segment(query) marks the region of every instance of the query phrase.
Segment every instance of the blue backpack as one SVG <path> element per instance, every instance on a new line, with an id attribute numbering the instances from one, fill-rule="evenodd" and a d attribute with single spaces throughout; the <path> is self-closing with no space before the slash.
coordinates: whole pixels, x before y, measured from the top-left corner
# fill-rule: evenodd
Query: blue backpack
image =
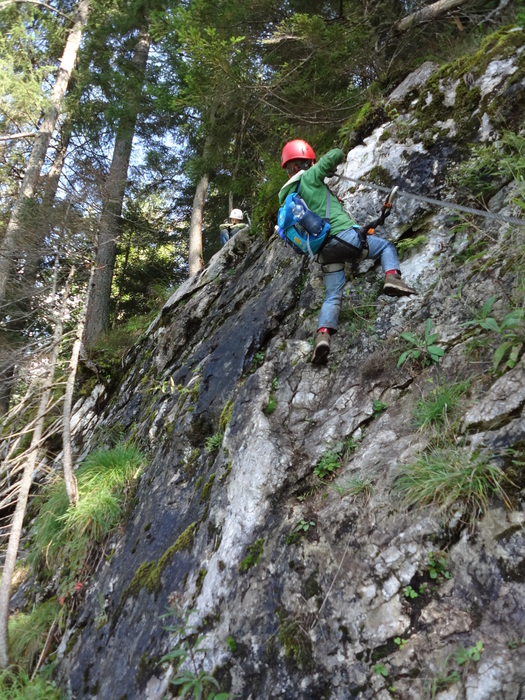
<path id="1" fill-rule="evenodd" d="M 330 203 L 330 193 L 327 187 L 327 201 L 325 218 L 321 217 L 309 209 L 298 193 L 300 185 L 300 180 L 295 191 L 287 196 L 284 203 L 279 209 L 277 221 L 278 225 L 277 229 L 279 236 L 299 254 L 308 254 L 313 258 L 328 240 L 328 233 L 330 229 L 329 217 Z"/>

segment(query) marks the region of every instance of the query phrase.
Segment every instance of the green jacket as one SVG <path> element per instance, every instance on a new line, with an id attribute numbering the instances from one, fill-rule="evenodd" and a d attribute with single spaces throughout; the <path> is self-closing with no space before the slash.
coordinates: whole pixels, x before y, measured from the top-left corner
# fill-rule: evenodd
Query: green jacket
<path id="1" fill-rule="evenodd" d="M 247 227 L 247 224 L 243 222 L 239 223 L 232 223 L 227 221 L 220 225 L 220 231 L 226 230 L 231 234 L 229 235 L 234 235 L 243 229 Z"/>
<path id="2" fill-rule="evenodd" d="M 335 169 L 344 159 L 344 155 L 341 149 L 336 148 L 331 150 L 320 158 L 318 162 L 307 170 L 301 171 L 292 177 L 281 189 L 279 193 L 279 203 L 283 204 L 287 195 L 295 191 L 299 178 L 301 181 L 299 194 L 310 209 L 320 216 L 324 218 L 326 214 L 326 196 L 327 188 L 324 182 L 325 178 L 332 175 Z M 330 210 L 329 214 L 331 227 L 330 237 L 357 225 L 355 221 L 347 214 L 341 204 L 334 195 L 330 193 Z"/>

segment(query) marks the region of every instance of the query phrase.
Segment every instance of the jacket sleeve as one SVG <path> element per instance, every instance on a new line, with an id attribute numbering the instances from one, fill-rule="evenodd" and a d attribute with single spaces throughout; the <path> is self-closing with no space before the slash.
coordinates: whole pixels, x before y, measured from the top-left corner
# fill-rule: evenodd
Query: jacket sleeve
<path id="1" fill-rule="evenodd" d="M 337 148 L 331 150 L 321 157 L 319 161 L 310 169 L 314 171 L 316 177 L 322 181 L 327 177 L 333 175 L 335 169 L 344 159 L 344 154 L 342 150 Z"/>

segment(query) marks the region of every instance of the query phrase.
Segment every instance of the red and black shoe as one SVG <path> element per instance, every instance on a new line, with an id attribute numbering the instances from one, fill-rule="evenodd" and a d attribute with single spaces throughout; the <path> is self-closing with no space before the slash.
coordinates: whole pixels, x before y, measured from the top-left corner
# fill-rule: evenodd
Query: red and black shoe
<path id="1" fill-rule="evenodd" d="M 314 364 L 326 364 L 330 349 L 330 333 L 328 328 L 320 328 L 315 335 L 314 344 L 311 362 Z"/>

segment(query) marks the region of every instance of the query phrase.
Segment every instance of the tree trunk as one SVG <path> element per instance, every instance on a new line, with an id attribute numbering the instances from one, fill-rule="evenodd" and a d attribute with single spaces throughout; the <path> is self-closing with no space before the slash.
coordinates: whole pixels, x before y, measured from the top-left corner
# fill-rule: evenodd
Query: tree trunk
<path id="1" fill-rule="evenodd" d="M 0 417 L 8 413 L 10 404 L 12 389 L 15 378 L 15 365 L 13 355 L 14 353 L 9 348 L 5 348 L 0 359 Z"/>
<path id="2" fill-rule="evenodd" d="M 112 161 L 106 183 L 105 193 L 97 243 L 95 270 L 91 284 L 83 342 L 86 348 L 92 347 L 98 337 L 109 325 L 111 287 L 116 256 L 116 246 L 125 191 L 133 138 L 140 105 L 137 95 L 141 90 L 136 90 L 128 106 L 128 113 L 122 117 L 117 131 Z M 151 40 L 148 31 L 144 30 L 140 32 L 132 60 L 135 71 L 129 79 L 135 87 L 143 85 Z"/>
<path id="3" fill-rule="evenodd" d="M 19 548 L 23 523 L 30 491 L 39 454 L 40 444 L 44 429 L 44 422 L 53 387 L 53 380 L 59 354 L 64 322 L 67 310 L 69 284 L 73 273 L 73 268 L 70 273 L 63 299 L 61 311 L 56 322 L 51 353 L 49 359 L 47 375 L 44 382 L 30 447 L 27 451 L 27 457 L 20 483 L 16 507 L 12 520 L 0 587 L 0 668 L 5 669 L 9 666 L 8 649 L 8 631 L 9 605 L 13 576 Z"/>
<path id="4" fill-rule="evenodd" d="M 76 336 L 72 351 L 68 369 L 68 373 L 65 391 L 63 413 L 63 426 L 62 430 L 63 440 L 63 464 L 65 484 L 69 502 L 71 506 L 76 506 L 78 502 L 78 494 L 77 481 L 73 469 L 71 430 L 71 417 L 75 382 L 84 329 L 86 312 L 88 304 L 92 278 L 94 273 L 94 266 L 93 266 L 88 284 L 84 307 L 77 327 Z"/>
<path id="5" fill-rule="evenodd" d="M 28 227 L 29 237 L 27 247 L 27 255 L 24 267 L 24 282 L 28 288 L 32 288 L 37 278 L 40 260 L 44 253 L 43 244 L 50 230 L 50 223 L 55 199 L 67 152 L 71 137 L 71 129 L 67 125 L 62 131 L 60 142 L 57 149 L 53 163 L 47 176 L 44 191 L 37 221 L 33 222 Z"/>
<path id="6" fill-rule="evenodd" d="M 51 104 L 45 115 L 32 149 L 27 165 L 23 181 L 6 230 L 0 249 L 0 305 L 6 301 L 8 286 L 11 287 L 16 267 L 16 261 L 25 248 L 23 219 L 24 213 L 32 202 L 46 154 L 58 117 L 61 104 L 69 82 L 79 49 L 83 28 L 86 23 L 90 4 L 90 0 L 80 0 L 72 30 L 69 34 L 51 96 Z"/>
<path id="7" fill-rule="evenodd" d="M 208 173 L 204 173 L 201 177 L 197 184 L 193 202 L 192 213 L 190 222 L 189 243 L 189 275 L 192 276 L 201 270 L 203 266 L 202 249 L 202 228 L 204 209 L 210 177 Z"/>
<path id="8" fill-rule="evenodd" d="M 406 31 L 415 25 L 428 21 L 432 21 L 442 14 L 467 2 L 467 0 L 440 0 L 430 5 L 425 6 L 421 9 L 396 22 L 393 29 L 398 32 L 402 32 Z"/>
<path id="9" fill-rule="evenodd" d="M 131 249 L 133 234 L 134 233 L 130 232 L 128 238 L 122 268 L 119 272 L 118 277 L 124 280 L 127 271 Z M 116 327 L 118 319 L 122 297 L 122 289 L 123 283 L 117 283 L 118 290 L 117 293 L 117 297 L 115 301 L 115 305 L 113 321 L 112 328 L 114 329 Z"/>

